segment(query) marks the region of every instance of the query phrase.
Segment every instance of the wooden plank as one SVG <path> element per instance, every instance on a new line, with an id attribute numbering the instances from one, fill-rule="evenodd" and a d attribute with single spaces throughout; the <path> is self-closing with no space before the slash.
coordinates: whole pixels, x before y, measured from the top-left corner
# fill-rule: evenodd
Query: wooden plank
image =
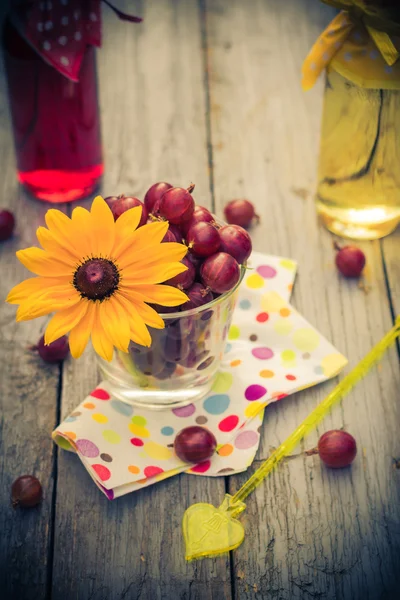
<path id="1" fill-rule="evenodd" d="M 293 305 L 344 353 L 353 366 L 392 324 L 381 257 L 379 242 L 361 244 L 368 261 L 366 284 L 370 289 L 367 294 L 354 283 L 340 279 L 335 270 L 331 235 L 316 223 L 314 193 L 322 92 L 322 82 L 305 95 L 300 88 L 300 70 L 303 57 L 332 14 L 331 10 L 318 3 L 301 0 L 250 2 L 216 0 L 207 2 L 207 33 L 215 196 L 218 215 L 227 201 L 235 197 L 247 197 L 256 203 L 262 224 L 251 231 L 256 250 L 292 257 L 299 261 L 299 274 L 293 298 Z M 353 467 L 347 471 L 333 472 L 321 467 L 318 457 L 299 456 L 288 462 L 248 499 L 248 508 L 243 519 L 248 534 L 245 543 L 234 554 L 235 598 L 366 598 L 389 597 L 399 584 L 399 479 L 391 458 L 400 453 L 397 431 L 400 417 L 397 400 L 399 381 L 398 357 L 394 348 L 382 363 L 320 427 L 319 432 L 344 426 L 358 441 L 359 455 Z M 299 394 L 267 409 L 262 442 L 257 458 L 262 459 L 290 433 L 335 383 L 331 382 Z M 234 492 L 246 476 L 230 478 L 229 487 Z M 318 436 L 316 432 L 302 448 L 315 446 Z M 396 245 L 391 256 L 396 261 Z"/>
<path id="2" fill-rule="evenodd" d="M 46 598 L 52 555 L 52 531 L 54 464 L 55 449 L 51 441 L 50 434 L 56 422 L 60 368 L 56 365 L 45 365 L 29 347 L 37 342 L 43 331 L 45 319 L 16 324 L 15 319 L 16 307 L 3 303 L 10 288 L 31 275 L 15 258 L 15 250 L 36 244 L 35 230 L 38 226 L 44 224 L 44 216 L 47 206 L 30 198 L 17 188 L 12 138 L 2 57 L 0 57 L 0 162 L 2 166 L 2 175 L 0 185 L 1 208 L 8 208 L 13 211 L 17 224 L 14 238 L 0 244 L 1 285 L 0 328 L 0 526 L 0 587 L 2 597 L 23 600 Z M 42 504 L 36 508 L 28 510 L 15 510 L 11 507 L 10 494 L 12 482 L 22 474 L 34 474 L 42 482 L 44 498 Z"/>
<path id="3" fill-rule="evenodd" d="M 397 229 L 392 235 L 384 239 L 381 243 L 387 278 L 388 286 L 392 304 L 394 315 L 400 315 L 400 229 Z"/>
<path id="4" fill-rule="evenodd" d="M 140 197 L 155 180 L 166 180 L 178 186 L 196 182 L 196 199 L 210 206 L 200 21 L 198 7 L 194 1 L 172 3 L 164 0 L 156 3 L 135 4 L 125 1 L 126 12 L 139 13 L 143 10 L 144 22 L 137 26 L 123 24 L 107 13 L 104 24 L 104 46 L 99 55 L 99 68 L 106 168 L 104 194 L 131 193 Z M 195 500 L 218 502 L 225 493 L 224 479 L 205 479 L 183 475 L 111 502 L 101 495 L 76 457 L 62 451 L 59 455 L 53 583 L 53 599 L 60 600 L 66 597 L 110 600 L 128 598 L 156 600 L 160 598 L 231 599 L 229 558 L 225 557 L 197 564 L 185 564 L 180 521 L 186 508 Z M 62 398 L 62 417 L 66 416 L 99 380 L 93 355 L 87 351 L 82 359 L 68 365 L 65 371 Z"/>

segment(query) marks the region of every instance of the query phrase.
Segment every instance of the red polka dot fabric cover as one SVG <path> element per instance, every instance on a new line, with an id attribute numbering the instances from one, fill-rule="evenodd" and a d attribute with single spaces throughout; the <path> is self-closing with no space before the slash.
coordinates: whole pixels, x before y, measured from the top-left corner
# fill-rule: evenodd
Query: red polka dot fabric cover
<path id="1" fill-rule="evenodd" d="M 86 45 L 101 46 L 101 5 L 100 0 L 28 0 L 17 3 L 10 15 L 13 23 L 20 33 L 42 58 L 64 75 L 73 81 L 78 81 L 80 68 Z M 140 18 L 125 15 L 119 11 L 114 9 L 115 13 L 122 19 L 140 23 Z"/>
<path id="2" fill-rule="evenodd" d="M 253 252 L 250 261 L 251 268 L 242 282 L 222 364 L 211 391 L 204 400 L 177 409 L 158 411 L 135 408 L 111 397 L 106 382 L 102 382 L 53 432 L 53 439 L 63 448 L 75 451 L 99 488 L 111 499 L 152 484 L 183 471 L 200 476 L 215 476 L 243 472 L 252 463 L 259 444 L 265 406 L 297 391 L 316 384 L 336 375 L 348 361 L 288 303 L 296 271 L 296 265 L 292 260 L 269 256 Z M 173 445 L 175 435 L 182 429 L 192 425 L 200 425 L 209 428 L 217 438 L 217 453 L 209 460 L 197 465 L 187 465 L 174 456 Z"/>

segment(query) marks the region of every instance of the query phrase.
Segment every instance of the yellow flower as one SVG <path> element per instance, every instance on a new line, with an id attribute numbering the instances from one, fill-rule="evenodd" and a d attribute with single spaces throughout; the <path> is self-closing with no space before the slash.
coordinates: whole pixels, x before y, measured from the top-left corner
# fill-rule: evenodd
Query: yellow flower
<path id="1" fill-rule="evenodd" d="M 57 209 L 48 210 L 45 218 L 47 227 L 38 227 L 37 237 L 42 248 L 33 247 L 16 252 L 18 259 L 32 272 L 39 276 L 24 281 L 13 288 L 7 298 L 7 302 L 18 305 L 16 321 L 29 320 L 54 312 L 45 332 L 45 343 L 49 344 L 70 331 L 69 342 L 72 356 L 77 359 L 84 351 L 90 336 L 95 351 L 106 360 L 111 361 L 114 347 L 127 353 L 130 340 L 145 346 L 151 346 L 151 337 L 147 327 L 164 328 L 163 318 L 147 303 L 154 303 L 170 307 L 179 305 L 188 300 L 186 294 L 174 287 L 160 284 L 188 268 L 180 262 L 188 249 L 180 243 L 161 243 L 168 228 L 168 222 L 153 222 L 137 229 L 141 215 L 141 207 L 132 208 L 121 215 L 116 222 L 106 202 L 99 195 L 93 202 L 90 212 L 82 207 L 74 208 L 71 219 Z"/>

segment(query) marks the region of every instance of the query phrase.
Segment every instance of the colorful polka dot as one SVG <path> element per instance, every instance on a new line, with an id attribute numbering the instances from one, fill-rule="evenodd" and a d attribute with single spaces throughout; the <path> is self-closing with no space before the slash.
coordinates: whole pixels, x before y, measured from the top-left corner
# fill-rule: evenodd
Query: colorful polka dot
<path id="1" fill-rule="evenodd" d="M 244 299 L 239 302 L 239 307 L 243 310 L 247 310 L 251 308 L 251 303 L 248 299 Z"/>
<path id="2" fill-rule="evenodd" d="M 249 403 L 245 410 L 245 415 L 248 419 L 253 417 L 263 408 L 264 404 L 263 402 L 256 401 Z"/>
<path id="3" fill-rule="evenodd" d="M 247 278 L 246 283 L 247 287 L 248 287 L 252 289 L 258 289 L 263 287 L 264 285 L 264 279 L 257 273 L 253 273 Z"/>
<path id="4" fill-rule="evenodd" d="M 204 410 L 208 413 L 213 415 L 217 415 L 221 414 L 226 411 L 230 403 L 230 399 L 228 395 L 220 394 L 216 395 L 213 395 L 209 397 L 204 401 L 203 406 Z"/>
<path id="5" fill-rule="evenodd" d="M 175 416 L 183 418 L 191 416 L 194 412 L 195 412 L 196 408 L 193 404 L 189 404 L 189 405 L 173 409 L 172 411 Z"/>
<path id="6" fill-rule="evenodd" d="M 258 337 L 256 334 L 252 334 L 249 336 L 249 340 L 253 342 L 257 341 Z"/>
<path id="7" fill-rule="evenodd" d="M 141 439 L 137 438 L 131 438 L 130 441 L 131 444 L 137 447 L 140 447 L 144 445 L 144 443 Z"/>
<path id="8" fill-rule="evenodd" d="M 97 388 L 90 393 L 90 396 L 94 397 L 100 400 L 109 400 L 110 398 L 110 396 L 107 391 L 101 388 Z"/>
<path id="9" fill-rule="evenodd" d="M 336 353 L 332 354 L 326 356 L 322 359 L 321 364 L 325 376 L 330 377 L 337 374 L 347 363 L 346 359 L 340 354 Z"/>
<path id="10" fill-rule="evenodd" d="M 131 420 L 132 423 L 138 426 L 143 427 L 147 424 L 147 420 L 144 417 L 140 416 L 133 416 Z"/>
<path id="11" fill-rule="evenodd" d="M 296 355 L 294 351 L 292 350 L 285 350 L 281 352 L 281 358 L 283 362 L 291 362 L 295 360 L 296 359 Z"/>
<path id="12" fill-rule="evenodd" d="M 225 444 L 220 447 L 217 450 L 218 455 L 221 456 L 225 457 L 231 455 L 234 449 L 232 445 L 230 444 Z"/>
<path id="13" fill-rule="evenodd" d="M 269 317 L 268 313 L 264 312 L 260 312 L 256 317 L 257 322 L 263 323 L 267 321 L 268 321 Z"/>
<path id="14" fill-rule="evenodd" d="M 170 459 L 172 455 L 172 450 L 163 445 L 152 441 L 144 443 L 144 450 L 147 456 L 153 459 L 160 460 L 166 460 Z"/>
<path id="15" fill-rule="evenodd" d="M 212 386 L 212 390 L 218 393 L 223 393 L 229 390 L 233 382 L 233 376 L 230 372 L 219 371 L 216 377 Z"/>
<path id="16" fill-rule="evenodd" d="M 138 437 L 146 438 L 150 437 L 150 434 L 148 430 L 144 427 L 137 425 L 134 423 L 130 423 L 129 425 L 129 429 L 133 435 L 140 436 Z"/>
<path id="17" fill-rule="evenodd" d="M 133 407 L 128 404 L 124 402 L 117 400 L 113 399 L 110 404 L 113 409 L 118 413 L 128 417 L 132 415 L 133 413 Z"/>
<path id="18" fill-rule="evenodd" d="M 207 368 L 213 363 L 214 359 L 214 357 L 212 356 L 210 357 L 209 357 L 197 367 L 197 370 L 203 370 Z"/>
<path id="19" fill-rule="evenodd" d="M 233 472 L 235 470 L 232 468 L 223 468 L 218 471 L 218 474 L 224 474 Z"/>
<path id="20" fill-rule="evenodd" d="M 95 404 L 94 404 L 90 402 L 87 402 L 83 404 L 83 407 L 90 410 L 95 408 Z"/>
<path id="21" fill-rule="evenodd" d="M 227 342 L 225 349 L 225 354 L 229 353 L 230 352 L 232 348 L 232 344 L 228 343 Z"/>
<path id="22" fill-rule="evenodd" d="M 253 356 L 258 359 L 262 360 L 266 360 L 271 359 L 274 355 L 273 351 L 269 348 L 265 347 L 258 347 L 251 350 Z"/>
<path id="23" fill-rule="evenodd" d="M 166 426 L 161 429 L 161 434 L 167 436 L 169 436 L 173 434 L 174 433 L 174 429 L 172 427 Z"/>
<path id="24" fill-rule="evenodd" d="M 287 380 L 291 381 L 295 381 L 296 379 L 296 377 L 294 375 L 290 374 L 289 374 L 285 376 Z"/>
<path id="25" fill-rule="evenodd" d="M 228 335 L 228 339 L 233 340 L 238 339 L 240 335 L 240 331 L 237 325 L 231 325 Z"/>
<path id="26" fill-rule="evenodd" d="M 77 417 L 81 415 L 82 413 L 79 411 L 76 411 L 72 412 L 70 416 L 73 417 Z"/>
<path id="27" fill-rule="evenodd" d="M 306 360 L 307 360 L 311 357 L 310 353 L 306 352 L 307 353 L 303 353 L 302 358 Z"/>
<path id="28" fill-rule="evenodd" d="M 223 432 L 229 432 L 231 431 L 238 425 L 239 421 L 239 417 L 236 415 L 230 415 L 221 421 L 218 426 L 219 430 Z"/>
<path id="29" fill-rule="evenodd" d="M 116 432 L 112 430 L 104 430 L 102 433 L 103 438 L 108 442 L 112 444 L 119 444 L 121 440 L 121 436 Z"/>
<path id="30" fill-rule="evenodd" d="M 194 473 L 204 473 L 208 471 L 211 465 L 211 461 L 207 460 L 191 468 L 190 471 Z"/>
<path id="31" fill-rule="evenodd" d="M 231 361 L 230 364 L 231 367 L 236 367 L 238 366 L 243 362 L 239 359 L 238 359 Z"/>
<path id="32" fill-rule="evenodd" d="M 287 335 L 291 332 L 293 328 L 293 324 L 290 319 L 286 318 L 280 318 L 275 322 L 273 327 L 275 332 L 279 334 L 280 335 Z"/>
<path id="33" fill-rule="evenodd" d="M 320 337 L 318 333 L 314 330 L 310 328 L 299 328 L 293 335 L 293 343 L 299 350 L 304 351 L 311 352 L 317 348 L 320 342 Z"/>
<path id="34" fill-rule="evenodd" d="M 60 435 L 57 435 L 55 439 L 56 442 L 58 446 L 66 450 L 72 450 L 70 449 L 74 447 L 74 444 L 66 439 L 66 438 Z M 68 435 L 66 431 L 64 435 Z"/>
<path id="35" fill-rule="evenodd" d="M 65 419 L 65 422 L 73 422 L 77 420 L 77 417 L 69 416 Z"/>
<path id="36" fill-rule="evenodd" d="M 104 493 L 110 501 L 114 499 L 114 491 L 111 489 L 107 489 L 103 486 L 100 484 L 99 484 L 102 489 Z"/>
<path id="37" fill-rule="evenodd" d="M 264 312 L 271 313 L 276 313 L 280 311 L 280 309 L 286 307 L 286 302 L 275 292 L 268 292 L 262 296 L 261 301 L 261 307 Z"/>
<path id="38" fill-rule="evenodd" d="M 128 467 L 128 471 L 133 474 L 137 474 L 140 473 L 140 468 L 134 465 L 129 465 Z"/>
<path id="39" fill-rule="evenodd" d="M 65 433 L 64 431 L 64 435 L 68 436 L 68 438 L 72 439 L 70 440 L 75 440 L 77 436 L 76 437 L 76 433 L 70 431 L 66 431 Z"/>
<path id="40" fill-rule="evenodd" d="M 235 447 L 241 450 L 250 448 L 254 446 L 258 443 L 259 437 L 258 433 L 250 430 L 248 431 L 244 431 L 238 434 L 234 441 Z"/>
<path id="41" fill-rule="evenodd" d="M 288 308 L 284 307 L 286 308 L 281 308 L 279 312 L 282 317 L 287 317 L 290 315 L 291 311 Z"/>
<path id="42" fill-rule="evenodd" d="M 274 278 L 275 277 L 277 273 L 276 269 L 268 265 L 262 265 L 258 267 L 257 267 L 256 271 L 262 277 L 268 279 Z"/>
<path id="43" fill-rule="evenodd" d="M 263 378 L 271 378 L 275 375 L 273 371 L 266 369 L 259 371 L 259 375 Z"/>
<path id="44" fill-rule="evenodd" d="M 253 384 L 253 385 L 248 386 L 245 391 L 245 396 L 246 400 L 251 401 L 258 400 L 262 397 L 267 393 L 267 389 L 263 386 L 257 384 Z"/>
<path id="45" fill-rule="evenodd" d="M 202 425 L 208 422 L 208 421 L 207 417 L 203 416 L 198 416 L 195 421 L 197 424 Z"/>
<path id="46" fill-rule="evenodd" d="M 279 263 L 282 267 L 287 269 L 290 270 L 295 270 L 296 266 L 296 263 L 293 261 L 289 259 L 281 259 Z"/>
<path id="47" fill-rule="evenodd" d="M 101 480 L 103 481 L 107 481 L 111 477 L 111 473 L 109 469 L 103 465 L 101 464 L 94 464 L 93 463 L 92 468 L 96 473 Z"/>
<path id="48" fill-rule="evenodd" d="M 95 413 L 91 415 L 92 417 L 92 419 L 101 424 L 104 424 L 108 422 L 108 417 L 101 413 Z"/>
<path id="49" fill-rule="evenodd" d="M 101 453 L 103 454 L 100 454 L 100 457 L 103 461 L 108 462 L 112 462 L 113 459 L 112 458 L 109 454 L 105 453 Z"/>
<path id="50" fill-rule="evenodd" d="M 323 373 L 323 368 L 320 366 L 316 366 L 314 369 L 314 373 L 318 375 L 322 375 L 324 372 Z"/>
<path id="51" fill-rule="evenodd" d="M 147 466 L 144 470 L 144 474 L 146 478 L 149 478 L 164 472 L 165 471 L 161 468 L 157 466 Z"/>

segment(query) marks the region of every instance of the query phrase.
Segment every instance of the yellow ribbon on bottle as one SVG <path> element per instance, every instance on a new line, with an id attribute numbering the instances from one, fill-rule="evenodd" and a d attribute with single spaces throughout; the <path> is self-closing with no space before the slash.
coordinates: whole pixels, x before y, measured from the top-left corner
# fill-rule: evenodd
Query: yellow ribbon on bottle
<path id="1" fill-rule="evenodd" d="M 309 90 L 314 85 L 322 71 L 328 68 L 332 68 L 354 83 L 364 88 L 379 89 L 400 89 L 400 54 L 397 49 L 400 45 L 400 23 L 389 19 L 382 14 L 378 14 L 371 9 L 367 10 L 362 0 L 321 0 L 326 3 L 342 10 L 332 21 L 315 42 L 303 64 L 302 71 L 302 86 L 304 90 Z"/>

